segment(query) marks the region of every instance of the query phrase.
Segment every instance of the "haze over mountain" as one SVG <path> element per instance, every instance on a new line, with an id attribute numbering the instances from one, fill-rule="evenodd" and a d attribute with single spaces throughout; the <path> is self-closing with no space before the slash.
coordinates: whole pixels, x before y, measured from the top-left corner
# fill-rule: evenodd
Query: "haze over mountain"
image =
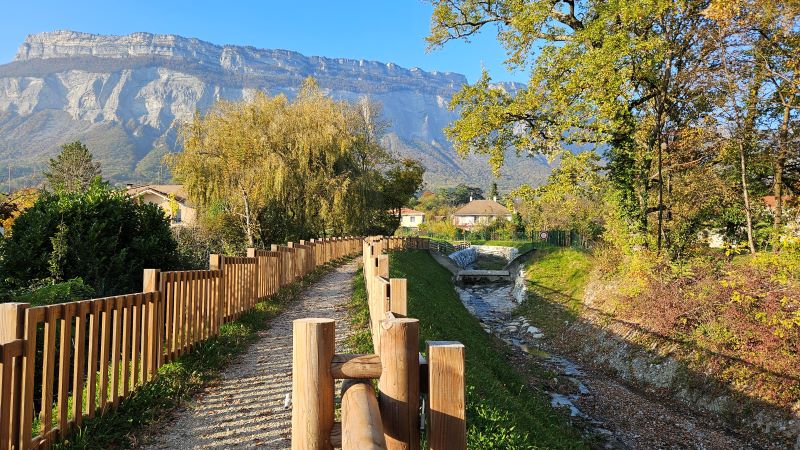
<path id="1" fill-rule="evenodd" d="M 59 150 L 60 144 L 78 139 L 86 143 L 101 163 L 105 175 L 116 181 L 155 181 L 166 176 L 160 169 L 162 156 L 171 151 L 180 151 L 178 125 L 190 119 L 195 111 L 204 111 L 218 99 L 242 99 L 259 90 L 293 96 L 306 76 L 314 76 L 320 86 L 336 98 L 354 100 L 366 96 L 382 104 L 383 115 L 390 125 L 384 143 L 396 154 L 420 159 L 427 168 L 426 181 L 431 187 L 464 182 L 486 188 L 493 179 L 485 158 L 457 156 L 441 130 L 458 116 L 446 107 L 452 95 L 467 80 L 463 75 L 401 68 L 391 63 L 307 56 L 292 51 L 216 45 L 196 39 L 138 32 L 127 36 L 98 35 L 69 31 L 59 31 L 30 35 L 20 47 L 13 62 L 0 66 L 0 170 L 11 165 L 16 187 L 33 178 Z M 497 184 L 506 189 L 523 182 L 538 183 L 550 172 L 545 160 L 512 156 Z M 507 84 L 505 88 L 514 89 L 519 85 Z"/>

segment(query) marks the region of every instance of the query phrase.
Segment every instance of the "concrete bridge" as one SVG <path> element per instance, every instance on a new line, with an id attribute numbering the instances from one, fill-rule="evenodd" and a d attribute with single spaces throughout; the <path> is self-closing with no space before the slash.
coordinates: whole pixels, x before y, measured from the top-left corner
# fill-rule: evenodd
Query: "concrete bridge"
<path id="1" fill-rule="evenodd" d="M 479 282 L 503 282 L 510 281 L 514 278 L 509 270 L 493 270 L 471 269 L 461 269 L 455 275 L 456 282 L 472 283 Z"/>

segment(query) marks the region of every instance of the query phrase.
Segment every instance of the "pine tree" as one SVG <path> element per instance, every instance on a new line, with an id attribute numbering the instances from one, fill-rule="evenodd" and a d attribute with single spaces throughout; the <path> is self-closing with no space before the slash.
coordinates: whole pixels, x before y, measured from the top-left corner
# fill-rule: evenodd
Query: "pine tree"
<path id="1" fill-rule="evenodd" d="M 84 144 L 78 141 L 62 145 L 62 151 L 56 158 L 49 161 L 50 169 L 44 174 L 52 190 L 56 192 L 75 193 L 85 190 L 94 179 L 101 176 L 100 164 L 93 161 L 92 155 Z"/>

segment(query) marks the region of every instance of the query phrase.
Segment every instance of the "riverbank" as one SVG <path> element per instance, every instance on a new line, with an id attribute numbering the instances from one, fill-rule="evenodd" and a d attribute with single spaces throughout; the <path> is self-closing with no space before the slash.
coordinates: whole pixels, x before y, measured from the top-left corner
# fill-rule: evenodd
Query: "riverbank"
<path id="1" fill-rule="evenodd" d="M 549 249 L 538 253 L 527 269 L 528 287 L 531 294 L 519 312 L 547 336 L 541 343 L 541 349 L 567 356 L 582 365 L 589 374 L 597 373 L 596 382 L 586 384 L 599 395 L 577 399 L 577 403 L 588 415 L 603 417 L 624 442 L 642 442 L 651 430 L 658 431 L 650 445 L 663 446 L 662 436 L 681 438 L 677 442 L 697 444 L 707 437 L 709 430 L 740 443 L 734 446 L 717 444 L 706 448 L 785 448 L 800 447 L 791 428 L 797 426 L 789 411 L 768 404 L 758 398 L 758 391 L 741 390 L 747 385 L 731 385 L 715 375 L 726 367 L 751 372 L 755 379 L 771 381 L 774 394 L 792 389 L 792 382 L 774 383 L 781 375 L 764 372 L 718 353 L 711 353 L 697 345 L 703 335 L 676 336 L 682 326 L 672 326 L 661 332 L 653 329 L 653 321 L 662 319 L 664 309 L 680 307 L 661 291 L 646 309 L 636 310 L 643 320 L 631 320 L 630 305 L 644 302 L 653 286 L 642 288 L 637 279 L 630 277 L 601 277 L 602 273 L 593 266 L 598 262 L 585 253 L 570 249 Z M 719 295 L 725 288 L 717 283 L 705 282 L 707 295 Z M 682 300 L 687 308 L 698 308 L 703 297 Z M 633 288 L 640 289 L 637 298 L 628 301 L 623 293 Z M 694 417 L 701 423 L 686 426 L 684 418 Z M 621 400 L 608 404 L 602 400 L 610 396 Z M 610 384 L 606 380 L 618 380 Z"/>
<path id="2" fill-rule="evenodd" d="M 501 341 L 486 333 L 480 322 L 464 308 L 451 283 L 452 273 L 438 264 L 426 251 L 408 251 L 390 254 L 390 276 L 409 279 L 408 301 L 409 315 L 420 318 L 420 341 L 423 348 L 425 340 L 460 340 L 466 347 L 467 418 L 469 448 L 478 449 L 541 448 L 588 448 L 586 442 L 567 414 L 551 409 L 549 397 L 543 391 L 541 381 L 550 374 L 529 367 L 520 369 L 513 364 L 514 352 Z M 365 316 L 366 300 L 363 287 L 363 277 L 356 275 L 351 315 L 356 321 L 361 320 L 361 330 L 366 328 Z M 356 335 L 350 340 L 357 351 L 370 352 L 368 335 Z"/>

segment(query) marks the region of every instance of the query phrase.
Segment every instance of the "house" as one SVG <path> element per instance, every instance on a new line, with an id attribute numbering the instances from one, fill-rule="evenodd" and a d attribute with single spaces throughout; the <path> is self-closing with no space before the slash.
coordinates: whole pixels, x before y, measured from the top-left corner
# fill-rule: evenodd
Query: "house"
<path id="1" fill-rule="evenodd" d="M 476 226 L 480 226 L 487 225 L 499 219 L 511 221 L 513 215 L 509 209 L 494 200 L 471 200 L 470 202 L 458 209 L 453 214 L 453 224 L 457 227 L 464 229 L 471 229 Z"/>
<path id="2" fill-rule="evenodd" d="M 420 224 L 424 223 L 424 213 L 420 211 L 415 210 L 408 208 L 402 208 L 400 212 L 400 226 L 404 228 L 418 228 Z"/>
<path id="3" fill-rule="evenodd" d="M 800 236 L 800 197 L 794 196 L 783 196 L 782 206 L 784 223 L 787 227 L 787 231 L 791 234 L 796 236 Z M 771 215 L 774 215 L 776 204 L 776 196 L 763 196 L 762 201 Z"/>
<path id="4" fill-rule="evenodd" d="M 129 184 L 127 187 L 127 192 L 129 196 L 140 199 L 141 201 L 158 205 L 165 211 L 166 216 L 170 218 L 173 226 L 192 225 L 196 222 L 197 213 L 196 209 L 188 200 L 188 196 L 183 186 L 178 184 L 152 184 L 136 186 Z"/>

